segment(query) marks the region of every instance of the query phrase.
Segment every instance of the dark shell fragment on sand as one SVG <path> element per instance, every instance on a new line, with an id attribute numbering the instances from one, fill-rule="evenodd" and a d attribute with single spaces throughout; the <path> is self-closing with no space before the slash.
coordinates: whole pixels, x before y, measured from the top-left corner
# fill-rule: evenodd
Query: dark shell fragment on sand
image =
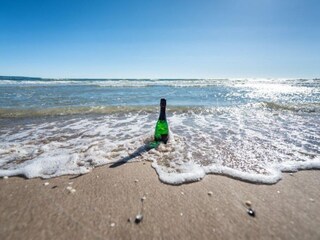
<path id="1" fill-rule="evenodd" d="M 137 214 L 139 215 L 136 215 L 135 219 L 135 223 L 138 224 L 143 220 L 143 215 L 141 214 Z"/>
<path id="2" fill-rule="evenodd" d="M 253 209 L 249 208 L 247 210 L 248 215 L 252 216 L 250 217 L 255 217 L 255 213 Z"/>

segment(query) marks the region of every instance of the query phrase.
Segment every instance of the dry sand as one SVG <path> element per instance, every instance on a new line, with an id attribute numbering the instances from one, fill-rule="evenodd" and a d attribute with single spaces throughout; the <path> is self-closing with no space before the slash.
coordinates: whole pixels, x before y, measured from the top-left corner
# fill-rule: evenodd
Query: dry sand
<path id="1" fill-rule="evenodd" d="M 209 175 L 199 182 L 177 186 L 172 186 L 161 183 L 149 163 L 138 162 L 125 164 L 115 168 L 105 166 L 95 169 L 92 173 L 76 178 L 66 176 L 48 180 L 34 179 L 28 180 L 17 177 L 0 180 L 0 239 L 159 239 L 316 239 L 320 239 L 320 171 L 304 171 L 292 174 L 284 174 L 284 178 L 275 185 L 261 185 L 249 183 L 217 175 Z M 250 200 L 257 217 L 252 217 L 247 214 L 247 208 L 245 204 L 246 200 Z M 143 209 L 143 221 L 138 224 L 134 223 L 134 218 Z M 65 188 L 72 186 L 77 192 L 71 193 Z M 142 205 L 141 197 L 146 197 Z M 49 185 L 44 184 L 49 181 Z M 211 191 L 212 195 L 207 194 Z"/>

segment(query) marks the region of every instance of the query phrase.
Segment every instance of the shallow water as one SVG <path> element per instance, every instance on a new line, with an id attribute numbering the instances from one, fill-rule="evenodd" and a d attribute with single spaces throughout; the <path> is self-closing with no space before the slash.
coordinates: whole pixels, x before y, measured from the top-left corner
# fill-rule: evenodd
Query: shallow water
<path id="1" fill-rule="evenodd" d="M 172 184 L 178 184 L 202 179 L 208 173 L 222 174 L 253 182 L 274 183 L 281 179 L 281 171 L 296 171 L 300 169 L 320 168 L 320 80 L 252 79 L 233 80 L 70 80 L 0 81 L 0 133 L 0 176 L 24 175 L 29 178 L 36 177 L 48 178 L 68 174 L 80 174 L 90 172 L 95 166 L 122 161 L 151 161 L 158 174 L 161 181 Z M 167 115 L 170 128 L 170 139 L 168 145 L 160 145 L 158 149 L 148 151 L 144 146 L 152 140 L 153 131 L 158 115 L 158 104 L 161 97 L 167 98 Z"/>

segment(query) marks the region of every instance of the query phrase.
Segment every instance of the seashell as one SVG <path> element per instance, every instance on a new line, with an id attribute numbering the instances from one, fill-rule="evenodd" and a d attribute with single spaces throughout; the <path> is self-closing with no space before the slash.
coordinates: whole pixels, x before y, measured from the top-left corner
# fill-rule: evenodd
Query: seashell
<path id="1" fill-rule="evenodd" d="M 136 214 L 135 221 L 136 224 L 140 223 L 143 219 L 143 215 L 142 214 L 138 214 L 137 216 Z"/>
<path id="2" fill-rule="evenodd" d="M 252 216 L 250 217 L 255 217 L 255 213 L 253 209 L 249 208 L 247 210 L 248 215 Z"/>

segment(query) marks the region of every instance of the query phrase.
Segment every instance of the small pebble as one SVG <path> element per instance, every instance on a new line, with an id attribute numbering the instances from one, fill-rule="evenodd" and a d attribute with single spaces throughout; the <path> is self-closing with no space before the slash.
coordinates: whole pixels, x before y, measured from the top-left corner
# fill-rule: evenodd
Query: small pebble
<path id="1" fill-rule="evenodd" d="M 131 222 L 131 218 L 129 218 L 128 217 L 127 222 Z"/>
<path id="2" fill-rule="evenodd" d="M 251 201 L 247 200 L 245 203 L 246 206 L 251 207 L 252 204 Z"/>
<path id="3" fill-rule="evenodd" d="M 110 226 L 113 227 L 115 226 L 115 223 L 111 223 Z"/>
<path id="4" fill-rule="evenodd" d="M 293 173 L 289 173 L 290 176 L 293 176 Z"/>
<path id="5" fill-rule="evenodd" d="M 253 209 L 249 208 L 247 210 L 248 215 L 252 216 L 250 217 L 255 217 L 255 213 Z"/>
<path id="6" fill-rule="evenodd" d="M 135 221 L 136 224 L 140 223 L 143 219 L 143 215 L 142 214 L 138 214 L 137 216 L 136 214 Z"/>
<path id="7" fill-rule="evenodd" d="M 49 182 L 45 182 L 44 185 L 44 186 L 48 186 L 49 184 Z"/>
<path id="8" fill-rule="evenodd" d="M 213 194 L 212 190 L 211 192 L 210 190 L 208 193 L 209 196 L 212 196 Z"/>
<path id="9" fill-rule="evenodd" d="M 183 216 L 183 213 L 180 213 L 180 216 Z"/>
<path id="10" fill-rule="evenodd" d="M 181 192 L 182 195 L 184 195 L 184 192 Z"/>
<path id="11" fill-rule="evenodd" d="M 72 182 L 67 183 L 70 185 L 71 185 L 74 183 Z"/>
<path id="12" fill-rule="evenodd" d="M 137 179 L 135 179 L 134 182 L 137 183 L 140 181 Z"/>
<path id="13" fill-rule="evenodd" d="M 308 199 L 312 202 L 316 201 L 312 198 Z"/>
<path id="14" fill-rule="evenodd" d="M 96 177 L 97 178 L 99 178 L 98 174 Z"/>
<path id="15" fill-rule="evenodd" d="M 277 191 L 278 195 L 280 192 L 281 191 Z"/>
<path id="16" fill-rule="evenodd" d="M 56 185 L 51 188 L 54 189 L 58 187 L 57 185 Z"/>
<path id="17" fill-rule="evenodd" d="M 70 191 L 74 188 L 70 187 L 72 186 L 68 186 L 66 189 Z"/>
<path id="18" fill-rule="evenodd" d="M 4 176 L 3 179 L 8 179 L 9 177 L 8 176 Z"/>
<path id="19" fill-rule="evenodd" d="M 144 195 L 141 199 L 141 201 L 147 200 L 146 199 L 146 197 Z"/>
<path id="20" fill-rule="evenodd" d="M 71 189 L 70 191 L 72 194 L 76 192 L 76 189 Z"/>

